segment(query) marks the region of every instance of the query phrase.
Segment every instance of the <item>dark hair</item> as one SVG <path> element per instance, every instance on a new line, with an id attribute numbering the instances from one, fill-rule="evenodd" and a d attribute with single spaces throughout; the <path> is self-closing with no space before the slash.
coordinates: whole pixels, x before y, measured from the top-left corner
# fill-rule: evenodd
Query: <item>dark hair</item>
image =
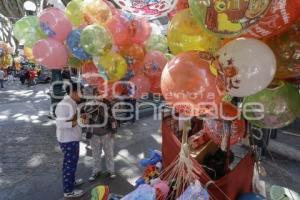
<path id="1" fill-rule="evenodd" d="M 80 93 L 82 91 L 83 87 L 80 83 L 74 82 L 69 82 L 71 83 L 67 83 L 65 87 L 66 92 L 68 95 L 72 92 L 75 92 Z"/>

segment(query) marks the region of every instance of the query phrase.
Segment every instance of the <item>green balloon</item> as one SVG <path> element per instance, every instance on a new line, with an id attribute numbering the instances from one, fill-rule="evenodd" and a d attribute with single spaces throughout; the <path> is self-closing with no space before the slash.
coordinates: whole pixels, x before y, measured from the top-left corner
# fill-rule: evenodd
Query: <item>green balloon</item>
<path id="1" fill-rule="evenodd" d="M 83 29 L 81 33 L 80 41 L 83 48 L 86 52 L 94 56 L 98 56 L 103 55 L 109 51 L 112 47 L 112 39 L 108 32 L 103 26 L 97 25 L 90 25 Z"/>
<path id="2" fill-rule="evenodd" d="M 250 96 L 244 98 L 243 106 L 244 112 L 244 117 L 252 124 L 257 126 L 261 128 L 265 128 L 274 129 L 281 128 L 288 125 L 294 121 L 300 114 L 300 96 L 299 91 L 294 85 L 282 82 L 280 85 L 272 89 L 268 88 L 254 95 Z"/>
<path id="3" fill-rule="evenodd" d="M 168 61 L 169 61 L 175 57 L 173 54 L 167 53 L 163 55 L 167 56 L 166 57 Z"/>
<path id="4" fill-rule="evenodd" d="M 84 23 L 84 17 L 83 10 L 84 4 L 83 0 L 73 0 L 69 2 L 66 7 L 66 14 L 71 23 L 76 26 L 79 26 Z"/>
<path id="5" fill-rule="evenodd" d="M 26 16 L 16 22 L 13 29 L 13 33 L 16 39 L 22 43 L 27 47 L 32 48 L 37 41 L 43 38 L 46 38 L 46 36 L 42 30 L 39 22 L 38 17 L 34 16 Z"/>
<path id="6" fill-rule="evenodd" d="M 146 43 L 146 47 L 147 51 L 152 51 L 156 50 L 161 52 L 164 53 L 168 53 L 168 43 L 167 38 L 163 35 L 151 35 L 147 42 Z"/>
<path id="7" fill-rule="evenodd" d="M 75 57 L 69 57 L 68 61 L 68 65 L 73 68 L 80 68 L 83 64 L 81 60 Z"/>

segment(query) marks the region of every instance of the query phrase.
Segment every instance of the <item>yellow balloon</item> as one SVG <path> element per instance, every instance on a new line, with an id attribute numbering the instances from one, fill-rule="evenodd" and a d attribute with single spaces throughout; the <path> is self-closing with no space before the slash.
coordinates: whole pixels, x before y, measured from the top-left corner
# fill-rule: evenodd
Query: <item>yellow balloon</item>
<path id="1" fill-rule="evenodd" d="M 66 14 L 71 23 L 76 26 L 80 26 L 80 25 L 84 24 L 85 20 L 84 22 L 83 6 L 84 4 L 83 0 L 71 0 L 67 5 L 66 10 Z"/>
<path id="2" fill-rule="evenodd" d="M 109 82 L 113 82 L 117 81 L 121 79 L 126 75 L 127 71 L 127 65 L 126 61 L 120 54 L 113 52 L 109 52 L 109 53 L 101 57 L 99 61 L 100 72 L 100 74 L 102 70 L 105 70 L 106 76 L 107 74 L 108 80 Z"/>
<path id="3" fill-rule="evenodd" d="M 112 18 L 112 13 L 109 7 L 104 1 L 100 0 L 85 0 L 84 4 L 83 9 L 84 20 L 89 24 L 93 24 L 104 25 Z"/>
<path id="4" fill-rule="evenodd" d="M 25 47 L 24 50 L 24 54 L 28 60 L 34 60 L 34 58 L 33 53 L 31 48 Z"/>
<path id="5" fill-rule="evenodd" d="M 189 9 L 185 9 L 177 13 L 172 19 L 169 25 L 168 33 L 167 35 L 169 48 L 173 54 L 177 54 L 182 52 L 194 50 L 203 51 L 214 53 L 221 47 L 221 39 L 214 35 L 204 30 L 198 25 L 196 20 L 193 18 Z"/>

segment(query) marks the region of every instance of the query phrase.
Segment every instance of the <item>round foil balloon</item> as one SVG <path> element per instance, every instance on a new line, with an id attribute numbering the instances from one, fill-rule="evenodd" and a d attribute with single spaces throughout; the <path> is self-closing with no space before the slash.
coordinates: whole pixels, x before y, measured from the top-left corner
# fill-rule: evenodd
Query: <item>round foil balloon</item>
<path id="1" fill-rule="evenodd" d="M 73 0 L 69 2 L 66 7 L 66 14 L 71 23 L 75 26 L 79 26 L 85 23 L 84 19 L 83 8 L 84 3 L 83 0 Z"/>
<path id="2" fill-rule="evenodd" d="M 99 62 L 100 66 L 100 68 L 105 70 L 109 82 L 113 82 L 117 81 L 121 79 L 126 75 L 127 69 L 127 65 L 126 61 L 120 54 L 113 52 L 109 52 L 109 53 L 101 57 Z"/>
<path id="3" fill-rule="evenodd" d="M 263 17 L 266 12 L 270 7 L 272 0 L 242 0 L 238 1 L 220 0 L 208 0 L 204 1 L 194 0 L 189 0 L 189 4 L 193 15 L 200 25 L 207 30 L 220 36 L 221 37 L 232 37 L 237 36 L 241 34 L 243 30 L 256 23 Z"/>
<path id="4" fill-rule="evenodd" d="M 44 39 L 40 40 L 34 45 L 33 50 L 33 54 L 35 59 L 38 63 L 43 65 L 49 69 L 60 69 L 66 66 L 68 62 L 68 53 L 66 47 L 60 42 L 56 40 L 49 38 L 48 39 Z"/>
<path id="5" fill-rule="evenodd" d="M 152 51 L 147 53 L 144 59 L 144 65 L 143 70 L 146 76 L 147 76 L 151 79 L 154 77 L 160 77 L 163 69 L 167 63 L 168 62 L 164 54 L 158 51 Z"/>
<path id="6" fill-rule="evenodd" d="M 109 51 L 112 47 L 112 41 L 111 37 L 108 32 L 103 26 L 95 25 L 89 25 L 82 30 L 80 38 L 81 44 L 81 45 L 86 52 L 94 56 L 97 56 L 102 55 Z"/>
<path id="7" fill-rule="evenodd" d="M 274 77 L 276 70 L 276 59 L 273 52 L 267 45 L 260 41 L 255 39 L 239 38 L 231 41 L 221 48 L 217 53 L 216 59 L 215 66 L 218 70 L 218 78 L 217 84 L 220 90 L 228 92 L 232 96 L 239 97 L 243 97 L 251 95 L 256 93 L 264 89 L 270 84 Z"/>
<path id="8" fill-rule="evenodd" d="M 100 0 L 85 0 L 84 3 L 83 8 L 83 12 L 85 21 L 89 24 L 94 24 L 103 25 L 113 16 L 109 7 L 104 1 Z"/>
<path id="9" fill-rule="evenodd" d="M 64 41 L 72 30 L 72 26 L 70 22 L 63 11 L 57 8 L 50 8 L 43 10 L 39 17 L 41 27 L 45 34 L 49 37 L 55 39 L 59 41 Z"/>
<path id="10" fill-rule="evenodd" d="M 254 95 L 246 97 L 243 102 L 244 116 L 249 122 L 261 128 L 269 128 L 274 129 L 281 128 L 288 125 L 294 121 L 300 114 L 300 104 L 299 106 L 300 98 L 299 91 L 296 87 L 292 85 L 287 83 L 285 84 L 281 82 L 279 86 L 271 88 L 267 88 L 264 90 Z"/>
<path id="11" fill-rule="evenodd" d="M 267 43 L 271 48 L 275 54 L 275 55 L 277 59 L 277 71 L 275 77 L 279 79 L 286 79 L 298 77 L 300 76 L 300 21 L 297 22 L 299 23 L 294 24 L 288 31 L 280 35 L 270 38 L 267 42 Z"/>
<path id="12" fill-rule="evenodd" d="M 129 81 L 132 83 L 132 86 L 130 85 L 129 84 L 127 89 L 128 91 L 128 95 L 131 96 L 131 94 L 134 98 L 139 99 L 146 95 L 148 93 L 149 93 L 151 85 L 149 78 L 141 74 L 139 74 L 135 76 Z M 133 85 L 134 88 L 132 88 Z"/>
<path id="13" fill-rule="evenodd" d="M 300 16 L 300 11 L 299 13 L 300 6 L 299 1 L 291 0 L 283 0 L 285 1 L 277 0 L 273 0 L 271 4 L 270 8 L 265 15 L 256 24 L 248 28 L 243 36 L 247 37 L 264 38 L 268 38 L 276 35 L 288 29 Z"/>
<path id="14" fill-rule="evenodd" d="M 201 114 L 205 114 L 211 108 L 219 107 L 218 106 L 221 101 L 221 95 L 218 90 L 215 83 L 217 78 L 211 73 L 210 68 L 210 64 L 212 57 L 210 54 L 206 54 L 196 51 L 182 53 L 176 56 L 170 61 L 166 65 L 162 73 L 161 80 L 161 87 L 162 93 L 168 104 L 172 105 L 176 107 L 181 105 L 188 106 L 193 112 L 188 114 L 197 116 Z"/>
<path id="15" fill-rule="evenodd" d="M 67 39 L 67 45 L 69 50 L 72 54 L 75 57 L 81 60 L 86 60 L 91 59 L 91 56 L 86 52 L 85 51 L 82 47 L 80 42 L 80 38 L 82 30 L 78 29 L 74 29 L 69 35 Z"/>
<path id="16" fill-rule="evenodd" d="M 196 50 L 210 52 L 214 52 L 221 47 L 221 40 L 217 37 L 205 31 L 198 25 L 196 21 L 192 16 L 188 8 L 184 10 L 179 12 L 175 16 L 170 23 L 167 35 L 168 39 L 168 44 L 170 49 L 173 54 L 178 54 L 178 53 L 192 50 Z"/>
<path id="17" fill-rule="evenodd" d="M 151 35 L 149 39 L 146 42 L 146 47 L 147 51 L 152 51 L 156 50 L 161 52 L 164 53 L 168 53 L 168 45 L 167 38 L 163 35 Z"/>
<path id="18" fill-rule="evenodd" d="M 41 28 L 40 25 L 38 18 L 35 16 L 26 16 L 16 22 L 14 26 L 13 31 L 14 36 L 19 42 L 23 44 L 27 47 L 32 48 L 37 41 L 41 39 L 46 37 Z"/>

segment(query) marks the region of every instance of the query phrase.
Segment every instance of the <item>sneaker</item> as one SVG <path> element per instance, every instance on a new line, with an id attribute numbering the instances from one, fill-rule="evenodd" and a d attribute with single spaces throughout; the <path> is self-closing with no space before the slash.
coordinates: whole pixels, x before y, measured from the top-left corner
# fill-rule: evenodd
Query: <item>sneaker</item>
<path id="1" fill-rule="evenodd" d="M 82 190 L 73 190 L 72 192 L 68 193 L 64 193 L 64 197 L 67 198 L 76 198 L 80 197 L 84 195 L 84 191 Z"/>
<path id="2" fill-rule="evenodd" d="M 89 178 L 88 180 L 91 182 L 95 181 L 100 174 L 100 172 L 93 172 Z"/>
<path id="3" fill-rule="evenodd" d="M 79 186 L 83 184 L 84 183 L 83 179 L 76 179 L 74 183 L 74 186 Z"/>

